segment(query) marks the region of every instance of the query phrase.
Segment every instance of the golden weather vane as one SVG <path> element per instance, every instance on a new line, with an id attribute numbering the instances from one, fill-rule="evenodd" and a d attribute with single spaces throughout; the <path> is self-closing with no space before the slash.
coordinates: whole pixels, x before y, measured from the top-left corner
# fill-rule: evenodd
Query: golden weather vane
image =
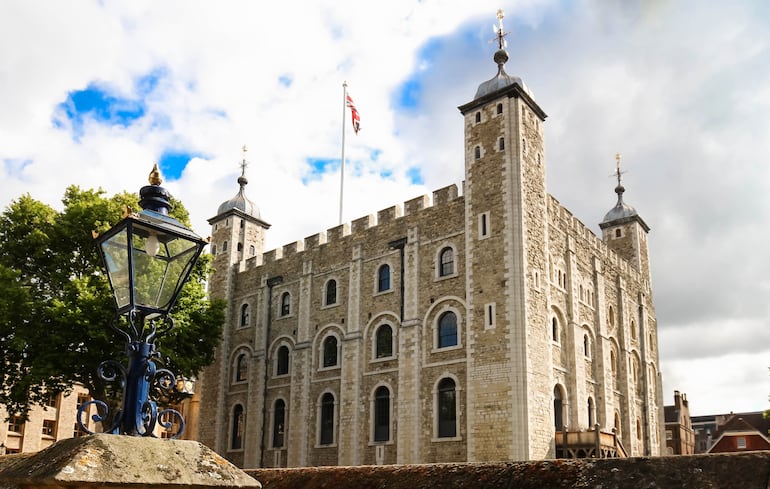
<path id="1" fill-rule="evenodd" d="M 505 48 L 507 44 L 504 38 L 509 32 L 504 32 L 502 19 L 504 18 L 504 13 L 502 9 L 499 9 L 497 12 L 498 25 L 493 25 L 493 30 L 496 35 L 495 39 L 490 40 L 490 44 L 493 40 L 497 40 L 499 48 L 501 50 Z"/>
<path id="2" fill-rule="evenodd" d="M 621 171 L 621 155 L 620 153 L 616 153 L 615 157 L 616 161 L 616 171 L 611 175 L 609 176 L 616 176 L 618 181 L 618 186 L 621 186 L 621 175 L 625 173 L 625 171 Z"/>

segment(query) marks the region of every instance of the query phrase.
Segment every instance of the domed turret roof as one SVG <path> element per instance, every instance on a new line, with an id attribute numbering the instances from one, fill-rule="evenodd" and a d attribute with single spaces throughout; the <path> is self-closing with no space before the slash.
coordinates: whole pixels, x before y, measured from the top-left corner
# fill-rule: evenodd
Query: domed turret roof
<path id="1" fill-rule="evenodd" d="M 238 210 L 255 219 L 261 219 L 260 213 L 259 209 L 255 203 L 246 197 L 245 192 L 245 186 L 248 182 L 248 179 L 242 174 L 238 179 L 238 181 L 240 188 L 238 192 L 235 196 L 221 204 L 218 209 L 217 214 L 220 215 L 233 210 Z"/>
<path id="2" fill-rule="evenodd" d="M 622 198 L 625 189 L 622 185 L 618 185 L 615 190 L 618 195 L 618 200 L 616 204 L 603 218 L 602 223 L 606 223 L 617 220 L 632 217 L 639 216 L 635 208 L 625 203 Z"/>
<path id="3" fill-rule="evenodd" d="M 605 229 L 612 226 L 625 223 L 630 219 L 637 221 L 642 226 L 645 231 L 649 231 L 649 228 L 642 218 L 640 217 L 635 208 L 627 204 L 623 200 L 623 195 L 626 188 L 622 185 L 621 176 L 623 173 L 620 168 L 620 160 L 621 156 L 618 152 L 616 155 L 616 172 L 618 183 L 615 189 L 618 199 L 616 205 L 606 213 L 603 219 L 599 224 L 600 228 Z"/>
<path id="4" fill-rule="evenodd" d="M 494 54 L 494 59 L 498 66 L 498 73 L 491 79 L 480 84 L 475 95 L 474 100 L 495 92 L 499 90 L 515 84 L 518 84 L 530 97 L 534 98 L 532 93 L 520 77 L 509 75 L 505 72 L 504 65 L 508 59 L 508 55 L 506 51 L 501 48 Z"/>
<path id="5" fill-rule="evenodd" d="M 534 98 L 532 93 L 524 83 L 520 77 L 508 75 L 505 71 L 504 66 L 509 59 L 509 55 L 505 49 L 506 43 L 504 39 L 507 34 L 503 29 L 502 19 L 504 15 L 502 10 L 497 10 L 498 26 L 494 26 L 499 48 L 495 53 L 493 58 L 498 67 L 498 73 L 491 79 L 486 81 L 479 85 L 474 100 L 478 99 L 502 89 L 517 84 L 532 98 Z"/>

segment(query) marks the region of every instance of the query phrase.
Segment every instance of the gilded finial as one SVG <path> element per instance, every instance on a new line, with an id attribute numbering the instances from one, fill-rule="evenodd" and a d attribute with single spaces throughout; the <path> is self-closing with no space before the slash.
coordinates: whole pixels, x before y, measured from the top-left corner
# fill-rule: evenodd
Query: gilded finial
<path id="1" fill-rule="evenodd" d="M 151 185 L 160 185 L 162 182 L 162 178 L 157 163 L 155 163 L 151 172 L 150 172 L 148 180 Z"/>
<path id="2" fill-rule="evenodd" d="M 615 173 L 617 177 L 618 181 L 618 185 L 620 188 L 621 184 L 621 176 L 624 172 L 621 171 L 620 166 L 621 159 L 621 155 L 620 153 L 616 153 L 615 157 L 616 161 L 616 171 Z"/>
<path id="3" fill-rule="evenodd" d="M 504 13 L 502 9 L 498 9 L 497 13 L 498 25 L 494 28 L 498 42 L 499 48 L 501 50 L 505 48 L 505 42 L 504 38 L 508 33 L 504 32 L 503 23 Z"/>
<path id="4" fill-rule="evenodd" d="M 245 172 L 246 168 L 248 165 L 246 159 L 246 152 L 248 151 L 246 145 L 243 145 L 242 148 L 243 157 L 242 159 L 241 166 L 240 164 L 242 171 L 242 177 L 245 177 Z"/>

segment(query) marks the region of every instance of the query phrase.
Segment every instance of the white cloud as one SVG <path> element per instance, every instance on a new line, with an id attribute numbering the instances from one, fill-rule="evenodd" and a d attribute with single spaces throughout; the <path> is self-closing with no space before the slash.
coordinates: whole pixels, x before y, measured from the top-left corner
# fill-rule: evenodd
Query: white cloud
<path id="1" fill-rule="evenodd" d="M 625 196 L 650 226 L 654 294 L 660 329 L 665 394 L 669 400 L 674 388 L 687 393 L 694 412 L 765 409 L 769 347 L 762 346 L 768 325 L 770 210 L 770 172 L 765 160 L 770 151 L 769 10 L 765 3 L 747 0 L 711 6 L 702 2 L 512 1 L 395 0 L 390 2 L 319 1 L 279 2 L 96 1 L 65 5 L 58 2 L 13 0 L 0 3 L 0 207 L 25 192 L 56 206 L 68 184 L 103 188 L 110 193 L 138 189 L 164 148 L 182 149 L 201 154 L 168 189 L 189 208 L 195 229 L 205 236 L 218 204 L 236 194 L 242 144 L 249 146 L 248 194 L 271 225 L 267 247 L 277 247 L 337 225 L 339 175 L 330 174 L 304 185 L 308 158 L 340 158 L 343 81 L 347 81 L 362 118 L 362 132 L 356 136 L 348 129 L 348 168 L 360 163 L 362 175 L 346 177 L 345 220 L 349 221 L 450 184 L 460 184 L 463 177 L 462 119 L 456 107 L 471 100 L 479 83 L 495 75 L 491 27 L 497 9 L 503 7 L 510 55 L 507 71 L 523 78 L 549 116 L 545 126 L 549 191 L 593 229 L 614 202 L 614 153 L 623 153 Z M 99 81 L 132 98 L 136 80 L 154 71 L 163 75 L 147 101 L 148 118 L 126 128 L 88 124 L 79 143 L 51 123 L 54 111 L 69 93 Z M 399 86 L 419 74 L 422 87 L 419 110 L 402 111 L 395 102 Z M 404 172 L 416 166 L 424 177 L 424 185 L 413 185 Z M 430 40 L 429 60 L 418 57 Z M 394 175 L 384 180 L 377 176 L 388 169 Z M 374 149 L 381 152 L 375 162 L 368 158 Z M 161 117 L 165 127 L 152 126 Z"/>

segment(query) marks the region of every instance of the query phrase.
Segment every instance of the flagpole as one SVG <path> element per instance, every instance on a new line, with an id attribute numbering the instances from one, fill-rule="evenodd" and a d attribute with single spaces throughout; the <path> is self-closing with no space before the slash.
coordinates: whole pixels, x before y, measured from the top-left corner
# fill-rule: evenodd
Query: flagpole
<path id="1" fill-rule="evenodd" d="M 342 146 L 341 155 L 340 178 L 339 214 L 339 224 L 342 225 L 343 209 L 343 196 L 344 184 L 345 162 L 345 124 L 347 91 L 347 84 L 345 80 L 343 83 L 342 112 Z"/>

